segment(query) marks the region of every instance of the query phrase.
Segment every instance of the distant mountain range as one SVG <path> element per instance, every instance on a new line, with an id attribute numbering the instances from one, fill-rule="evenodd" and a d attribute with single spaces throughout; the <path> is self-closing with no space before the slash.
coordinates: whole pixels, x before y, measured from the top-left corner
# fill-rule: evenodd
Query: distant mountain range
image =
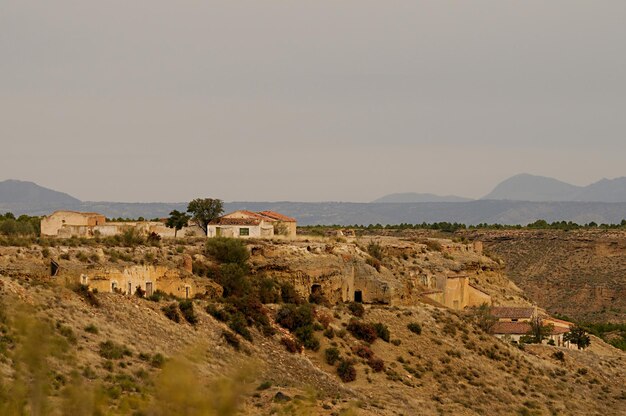
<path id="1" fill-rule="evenodd" d="M 465 202 L 473 200 L 471 199 L 452 195 L 446 196 L 441 196 L 429 193 L 413 193 L 399 193 L 389 194 L 373 201 L 373 203 L 406 203 L 429 202 Z"/>
<path id="2" fill-rule="evenodd" d="M 552 178 L 527 174 L 521 174 L 512 177 L 498 184 L 491 193 L 481 199 L 529 201 L 575 201 L 598 202 L 626 202 L 626 177 L 611 179 L 603 179 L 587 186 L 576 186 Z"/>
<path id="3" fill-rule="evenodd" d="M 486 200 L 530 201 L 535 202 L 567 202 L 571 201 L 592 202 L 626 202 L 626 177 L 617 178 L 612 180 L 604 179 L 587 186 L 577 186 L 552 178 L 527 174 L 519 174 L 507 179 L 500 183 L 488 194 L 480 199 Z M 373 201 L 373 203 L 390 202 L 406 203 L 429 202 L 466 202 L 472 199 L 455 196 L 441 196 L 425 193 L 396 193 L 387 195 Z"/>
<path id="4" fill-rule="evenodd" d="M 490 194 L 479 200 L 470 200 L 460 197 L 425 194 L 392 194 L 369 203 L 322 202 L 316 203 L 282 202 L 235 202 L 225 203 L 226 212 L 242 209 L 257 211 L 274 210 L 297 218 L 300 225 L 318 225 L 389 224 L 449 221 L 473 225 L 481 223 L 527 224 L 543 218 L 547 221 L 573 221 L 581 224 L 593 221 L 597 223 L 617 223 L 626 218 L 626 178 L 603 180 L 586 187 L 577 187 L 553 179 L 528 175 L 518 175 L 499 184 Z M 148 219 L 167 217 L 172 210 L 185 210 L 187 203 L 137 203 L 81 201 L 67 194 L 45 188 L 31 182 L 9 180 L 0 183 L 0 213 L 11 212 L 17 215 L 46 215 L 58 209 L 98 212 L 110 217 L 136 218 L 141 216 Z M 533 198 L 543 198 L 543 200 L 529 200 Z M 555 199 L 571 198 L 560 201 Z"/>

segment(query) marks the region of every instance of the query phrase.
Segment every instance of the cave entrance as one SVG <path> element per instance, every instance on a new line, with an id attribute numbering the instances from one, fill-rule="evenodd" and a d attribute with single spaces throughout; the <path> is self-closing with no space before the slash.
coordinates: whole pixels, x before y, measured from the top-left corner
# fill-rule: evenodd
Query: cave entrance
<path id="1" fill-rule="evenodd" d="M 58 275 L 59 269 L 59 265 L 56 261 L 52 260 L 51 259 L 50 266 L 50 275 L 51 277 L 55 277 Z"/>
<path id="2" fill-rule="evenodd" d="M 360 290 L 356 290 L 354 293 L 354 302 L 362 303 L 363 302 L 362 291 Z"/>
<path id="3" fill-rule="evenodd" d="M 320 284 L 313 284 L 311 287 L 311 294 L 315 295 L 317 294 L 321 294 L 322 292 L 322 288 Z"/>

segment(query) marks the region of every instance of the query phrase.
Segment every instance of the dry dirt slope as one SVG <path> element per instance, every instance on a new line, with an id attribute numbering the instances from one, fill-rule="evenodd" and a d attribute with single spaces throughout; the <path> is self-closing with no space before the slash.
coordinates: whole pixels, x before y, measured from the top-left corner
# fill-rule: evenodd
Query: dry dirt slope
<path id="1" fill-rule="evenodd" d="M 451 313 L 428 306 L 405 308 L 373 308 L 366 312 L 365 321 L 386 323 L 391 331 L 391 340 L 401 340 L 399 345 L 376 340 L 370 349 L 387 364 L 385 372 L 375 373 L 357 357 L 357 381 L 344 384 L 339 381 L 333 368 L 324 362 L 322 351 L 334 342 L 344 356 L 359 342 L 349 335 L 331 340 L 323 338 L 321 351 L 300 355 L 287 353 L 277 339 L 255 334 L 253 343 L 244 342 L 243 352 L 234 351 L 221 337 L 222 325 L 197 308 L 200 319 L 199 325 L 177 324 L 165 318 L 155 302 L 110 294 L 100 294 L 101 307 L 90 306 L 79 296 L 65 288 L 46 284 L 27 284 L 3 278 L 2 300 L 5 304 L 14 305 L 16 300 L 32 305 L 30 316 L 53 327 L 46 341 L 62 346 L 59 340 L 76 335 L 75 343 L 68 343 L 64 351 L 51 353 L 46 374 L 38 375 L 49 384 L 49 410 L 72 406 L 71 387 L 74 379 L 80 386 L 102 392 L 81 398 L 81 405 L 99 406 L 105 414 L 132 414 L 140 409 L 146 414 L 176 414 L 176 408 L 190 399 L 160 377 L 164 374 L 189 390 L 184 394 L 208 394 L 212 401 L 203 405 L 211 408 L 217 400 L 227 401 L 228 395 L 223 390 L 202 388 L 218 380 L 220 386 L 229 385 L 222 377 L 240 366 L 251 366 L 248 375 L 234 390 L 241 395 L 241 411 L 245 414 L 270 414 L 281 410 L 290 414 L 338 414 L 349 409 L 355 414 L 448 414 L 452 415 L 495 414 L 622 414 L 626 412 L 625 373 L 626 357 L 614 350 L 591 352 L 565 351 L 565 364 L 553 358 L 554 347 L 537 347 L 524 353 L 486 335 Z M 4 386 L 13 395 L 14 364 L 20 360 L 18 349 L 8 348 L 3 364 Z M 124 346 L 132 352 L 131 356 L 108 360 L 101 356 L 99 344 L 109 340 Z M 163 370 L 153 367 L 149 361 L 158 352 L 170 360 Z M 405 328 L 409 322 L 420 322 L 424 331 L 417 336 Z M 338 329 L 350 316 L 339 308 L 334 326 Z M 275 402 L 274 397 L 279 391 L 294 399 L 285 403 Z M 270 389 L 255 391 L 255 386 L 271 381 Z M 18 346 L 33 341 L 15 336 Z M 98 329 L 97 335 L 84 330 L 89 324 Z M 7 328 L 17 315 L 12 311 Z M 177 360 L 189 356 L 187 364 Z"/>
<path id="2" fill-rule="evenodd" d="M 101 306 L 94 306 L 64 285 L 16 272 L 13 277 L 0 276 L 3 311 L 0 344 L 1 414 L 15 414 L 24 403 L 27 409 L 45 409 L 39 414 L 143 414 L 150 415 L 199 414 L 390 415 L 553 415 L 626 414 L 626 355 L 595 340 L 590 351 L 581 352 L 538 346 L 521 351 L 486 334 L 458 314 L 425 304 L 403 307 L 368 306 L 363 321 L 384 323 L 391 331 L 390 343 L 378 339 L 367 348 L 384 361 L 384 370 L 376 373 L 353 350 L 363 343 L 342 330 L 352 317 L 343 305 L 329 309 L 318 307 L 318 316 L 327 315 L 336 335 L 331 340 L 317 331 L 321 344 L 320 351 L 289 354 L 279 342 L 285 331 L 277 327 L 278 334 L 268 338 L 253 330 L 253 343 L 240 339 L 241 351 L 236 351 L 221 337 L 225 326 L 203 311 L 208 301 L 198 300 L 194 302 L 199 321 L 196 326 L 169 321 L 160 309 L 170 302 L 156 302 L 115 294 L 96 294 Z M 325 363 L 324 350 L 335 346 L 343 357 L 355 360 L 357 380 L 342 384 L 334 367 Z M 419 335 L 407 330 L 410 323 L 419 323 L 423 331 Z M 552 355 L 558 351 L 564 352 L 564 363 Z M 267 305 L 271 316 L 281 306 Z M 158 354 L 167 357 L 163 366 Z"/>

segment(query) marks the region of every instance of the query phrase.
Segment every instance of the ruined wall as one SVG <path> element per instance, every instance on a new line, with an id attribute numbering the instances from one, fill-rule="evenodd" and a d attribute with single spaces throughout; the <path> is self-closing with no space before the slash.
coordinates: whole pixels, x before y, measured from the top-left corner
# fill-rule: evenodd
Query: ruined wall
<path id="1" fill-rule="evenodd" d="M 182 298 L 191 298 L 198 295 L 206 295 L 210 297 L 221 296 L 221 288 L 206 279 L 201 281 L 190 274 L 180 270 L 161 266 L 138 265 L 122 269 L 108 268 L 86 271 L 80 277 L 82 284 L 86 284 L 91 288 L 103 292 L 117 292 L 133 296 L 139 287 L 149 296 L 157 290 Z"/>
<path id="2" fill-rule="evenodd" d="M 42 236 L 54 237 L 58 235 L 60 230 L 65 226 L 90 226 L 90 227 L 105 223 L 106 219 L 104 216 L 97 214 L 93 214 L 68 211 L 57 211 L 50 215 L 42 218 L 41 223 L 41 232 Z"/>
<path id="3" fill-rule="evenodd" d="M 469 285 L 468 290 L 469 288 L 469 297 L 467 306 L 479 306 L 485 303 L 490 306 L 492 302 L 491 296 Z"/>
<path id="4" fill-rule="evenodd" d="M 262 221 L 260 225 L 208 225 L 208 237 L 214 237 L 218 236 L 240 238 L 264 238 L 273 236 L 273 227 L 265 225 Z M 241 235 L 241 228 L 248 229 L 248 235 Z"/>

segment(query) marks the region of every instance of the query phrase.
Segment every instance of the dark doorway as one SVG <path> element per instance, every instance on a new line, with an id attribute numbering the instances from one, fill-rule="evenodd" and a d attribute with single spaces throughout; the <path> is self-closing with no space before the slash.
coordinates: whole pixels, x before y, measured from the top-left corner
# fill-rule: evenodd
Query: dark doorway
<path id="1" fill-rule="evenodd" d="M 148 297 L 152 296 L 153 294 L 153 283 L 151 282 L 146 282 L 146 291 L 145 295 Z"/>
<path id="2" fill-rule="evenodd" d="M 364 302 L 363 301 L 362 295 L 362 291 L 358 290 L 354 292 L 354 301 L 360 303 Z"/>
<path id="3" fill-rule="evenodd" d="M 57 276 L 59 271 L 59 265 L 56 261 L 52 260 L 51 259 L 50 266 L 50 276 L 53 277 Z"/>

